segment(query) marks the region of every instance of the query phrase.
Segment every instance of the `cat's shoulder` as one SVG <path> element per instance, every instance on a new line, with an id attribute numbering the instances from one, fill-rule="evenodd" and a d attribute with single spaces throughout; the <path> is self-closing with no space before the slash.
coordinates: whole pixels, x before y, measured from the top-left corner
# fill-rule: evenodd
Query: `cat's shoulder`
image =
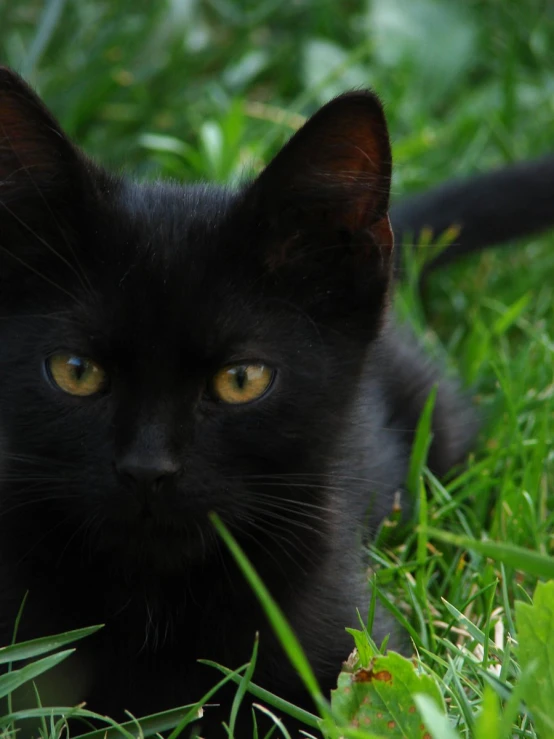
<path id="1" fill-rule="evenodd" d="M 464 459 L 470 448 L 478 428 L 478 418 L 468 393 L 450 374 L 439 357 L 431 358 L 410 330 L 391 321 L 374 347 L 369 360 L 369 370 L 383 393 L 385 404 L 386 426 L 397 430 L 400 435 L 404 436 L 411 447 L 418 423 L 428 398 L 435 386 L 437 390 L 432 421 L 432 440 L 428 461 L 431 468 L 439 477 Z"/>

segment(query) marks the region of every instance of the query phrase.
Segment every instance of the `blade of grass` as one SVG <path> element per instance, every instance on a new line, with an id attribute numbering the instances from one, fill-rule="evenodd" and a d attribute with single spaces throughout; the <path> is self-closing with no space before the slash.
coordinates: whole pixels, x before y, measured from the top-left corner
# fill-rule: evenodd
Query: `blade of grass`
<path id="1" fill-rule="evenodd" d="M 543 555 L 525 548 L 505 543 L 478 540 L 445 532 L 434 528 L 428 527 L 427 533 L 430 537 L 461 548 L 473 550 L 485 556 L 503 563 L 517 570 L 526 572 L 533 575 L 550 579 L 554 579 L 554 557 Z"/>
<path id="2" fill-rule="evenodd" d="M 407 482 L 407 487 L 412 496 L 417 500 L 419 487 L 419 481 L 423 473 L 424 466 L 426 462 L 429 449 L 433 438 L 432 431 L 432 417 L 436 399 L 437 391 L 437 386 L 435 385 L 429 394 L 418 422 L 414 441 L 411 454 Z"/>
<path id="3" fill-rule="evenodd" d="M 217 514 L 211 513 L 210 518 L 218 533 L 225 543 L 259 600 L 271 625 L 279 639 L 290 661 L 298 673 L 316 705 L 325 717 L 330 718 L 331 714 L 329 706 L 323 695 L 310 665 L 296 636 L 286 620 L 280 608 L 274 600 L 254 568 L 251 564 Z"/>
<path id="4" fill-rule="evenodd" d="M 6 697 L 17 688 L 32 680 L 42 674 L 48 671 L 69 657 L 75 650 L 71 649 L 57 654 L 51 655 L 28 665 L 22 668 L 0 676 L 0 698 Z"/>
<path id="5" fill-rule="evenodd" d="M 319 724 L 319 718 L 318 716 L 298 707 L 291 703 L 275 695 L 254 683 L 250 682 L 248 690 L 252 695 L 295 719 L 304 723 L 308 726 L 318 729 Z M 231 673 L 230 669 L 209 660 L 199 660 L 200 663 L 213 667 L 218 670 L 227 675 Z M 240 684 L 240 678 L 231 677 L 231 679 L 238 684 Z"/>
<path id="6" fill-rule="evenodd" d="M 291 736 L 284 725 L 282 721 L 269 710 L 269 709 L 262 705 L 258 704 L 254 704 L 254 707 L 265 715 L 268 716 L 281 733 L 284 739 L 291 739 Z"/>
<path id="7" fill-rule="evenodd" d="M 422 718 L 433 739 L 460 739 L 460 735 L 453 729 L 448 718 L 439 709 L 431 697 L 423 694 L 415 694 L 413 697 Z"/>
<path id="8" fill-rule="evenodd" d="M 65 646 L 70 643 L 87 637 L 102 628 L 102 625 L 98 625 L 66 632 L 56 636 L 39 638 L 0 648 L 0 664 L 8 663 L 35 658 L 46 653 Z"/>
<path id="9" fill-rule="evenodd" d="M 234 731 L 239 708 L 246 693 L 254 672 L 257 658 L 259 641 L 259 634 L 256 633 L 251 659 L 245 673 L 241 679 L 236 692 L 231 709 L 231 713 L 229 721 L 229 733 L 230 737 L 234 737 Z"/>

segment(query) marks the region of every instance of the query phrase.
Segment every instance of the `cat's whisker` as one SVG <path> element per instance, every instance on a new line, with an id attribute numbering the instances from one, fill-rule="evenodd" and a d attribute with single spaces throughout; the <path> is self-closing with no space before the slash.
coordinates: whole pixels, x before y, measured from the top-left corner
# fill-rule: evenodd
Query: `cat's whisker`
<path id="1" fill-rule="evenodd" d="M 33 544 L 19 559 L 15 564 L 19 566 L 34 552 L 42 543 L 70 519 L 70 516 L 65 516 L 67 517 L 61 519 L 53 526 L 48 529 L 42 536 L 35 540 Z"/>
<path id="2" fill-rule="evenodd" d="M 281 575 L 286 576 L 287 572 L 281 560 L 276 556 L 275 552 L 271 550 L 261 541 L 259 537 L 255 536 L 254 531 L 257 531 L 267 537 L 269 532 L 263 526 L 259 525 L 250 524 L 247 529 L 240 529 L 235 524 L 235 529 L 245 537 L 251 539 L 257 547 L 261 550 L 273 561 Z M 272 541 L 273 545 L 285 554 L 287 558 L 291 559 L 303 574 L 307 574 L 305 568 L 292 556 L 291 552 L 282 546 L 282 541 L 279 536 L 276 540 Z"/>
<path id="3" fill-rule="evenodd" d="M 32 476 L 13 474 L 0 475 L 0 480 L 11 483 L 17 483 L 17 487 L 12 485 L 5 490 L 6 499 L 12 496 L 18 496 L 19 484 L 25 485 L 27 483 L 36 483 L 40 481 L 47 483 L 51 483 L 55 485 L 62 485 L 69 490 L 72 484 L 77 481 L 65 476 L 55 476 L 47 471 L 42 475 L 38 474 Z"/>
<path id="4" fill-rule="evenodd" d="M 319 533 L 319 529 L 314 526 L 302 521 L 297 520 L 293 517 L 288 517 L 277 512 L 265 509 L 260 516 L 267 520 L 274 521 L 281 521 L 297 528 L 303 529 L 312 533 Z M 323 522 L 323 519 L 315 519 L 321 522 Z"/>
<path id="5" fill-rule="evenodd" d="M 298 528 L 307 531 L 312 535 L 323 536 L 323 532 L 318 528 L 307 525 L 303 522 L 268 512 L 268 515 L 254 507 L 243 503 L 241 506 L 241 518 L 246 522 L 248 526 L 259 530 L 269 536 L 273 544 L 285 542 L 302 556 L 307 552 L 312 554 L 312 546 L 305 541 L 301 536 L 293 531 L 291 527 Z M 290 552 L 282 546 L 283 551 L 290 557 Z M 245 512 L 256 515 L 244 516 Z M 286 526 L 281 526 L 279 522 L 284 522 Z"/>
<path id="6" fill-rule="evenodd" d="M 201 542 L 202 554 L 202 559 L 205 560 L 207 551 L 208 551 L 207 547 L 204 533 L 203 529 L 198 521 L 195 521 L 197 531 L 198 531 L 199 538 Z"/>
<path id="7" fill-rule="evenodd" d="M 292 506 L 281 499 L 277 498 L 267 498 L 263 499 L 258 496 L 256 500 L 252 501 L 251 506 L 252 510 L 262 515 L 269 513 L 273 510 L 280 512 L 286 513 L 319 523 L 326 523 L 328 519 L 322 515 L 318 515 L 312 511 L 304 511 L 301 506 Z M 262 502 L 263 508 L 258 504 Z M 331 512 L 329 509 L 327 512 Z"/>
<path id="8" fill-rule="evenodd" d="M 81 555 L 85 561 L 90 562 L 93 555 L 93 543 L 91 533 L 97 520 L 100 517 L 97 511 L 87 518 L 87 524 L 82 533 L 83 534 L 80 542 L 81 548 Z"/>
<path id="9" fill-rule="evenodd" d="M 0 507 L 0 518 L 6 517 L 18 510 L 29 508 L 35 505 L 39 505 L 42 503 L 60 501 L 66 502 L 69 496 L 65 495 L 57 494 L 59 495 L 50 495 L 33 499 L 33 498 L 22 500 L 19 504 L 6 508 Z"/>
<path id="10" fill-rule="evenodd" d="M 61 550 L 58 557 L 57 563 L 57 567 L 60 566 L 64 558 L 64 556 L 69 549 L 72 543 L 77 537 L 81 533 L 83 533 L 83 539 L 86 531 L 90 527 L 90 522 L 88 519 L 84 519 L 80 525 L 76 526 L 73 532 L 66 542 L 64 546 Z"/>
<path id="11" fill-rule="evenodd" d="M 22 313 L 18 314 L 16 313 L 4 316 L 0 316 L 0 320 L 7 320 L 12 321 L 20 319 L 33 319 L 53 321 L 58 321 L 61 323 L 65 323 L 76 326 L 81 326 L 80 322 L 65 312 L 61 311 L 60 313 Z"/>
<path id="12" fill-rule="evenodd" d="M 78 305 L 84 306 L 74 294 L 67 290 L 24 260 L 12 254 L 10 250 L 0 245 L 0 251 L 9 254 L 11 258 L 35 274 L 49 284 L 68 296 Z M 0 202 L 0 204 L 6 206 Z"/>
<path id="13" fill-rule="evenodd" d="M 79 263 L 75 252 L 68 237 L 66 232 L 61 225 L 44 194 L 43 190 L 37 184 L 31 173 L 30 168 L 21 163 L 21 170 L 25 171 L 26 175 L 38 197 L 56 225 L 64 241 L 66 246 L 77 263 L 77 268 L 49 243 L 46 240 L 42 235 L 38 233 L 3 201 L 0 201 L 0 203 L 10 215 L 13 218 L 53 255 L 56 257 L 70 269 L 84 288 L 92 292 L 92 286 L 88 277 L 85 271 Z M 9 135 L 4 128 L 3 133 L 3 137 L 7 140 L 16 159 L 19 160 L 17 148 L 13 145 Z M 18 173 L 15 171 L 12 176 Z"/>
<path id="14" fill-rule="evenodd" d="M 153 611 L 147 598 L 145 597 L 144 601 L 144 605 L 145 611 L 147 617 L 145 621 L 145 632 L 143 644 L 140 648 L 137 653 L 139 655 L 143 653 L 146 649 L 150 640 L 152 632 L 156 633 L 156 627 L 154 623 Z"/>
<path id="15" fill-rule="evenodd" d="M 286 526 L 279 526 L 274 523 L 264 526 L 264 522 L 257 520 L 250 523 L 251 527 L 270 537 L 273 545 L 278 547 L 288 559 L 289 559 L 304 572 L 306 573 L 305 568 L 294 555 L 295 553 L 300 556 L 301 560 L 306 561 L 310 563 L 312 559 L 318 556 L 313 547 L 292 531 Z"/>
<path id="16" fill-rule="evenodd" d="M 242 479 L 246 481 L 255 480 L 266 481 L 269 483 L 273 480 L 286 482 L 297 479 L 303 485 L 302 481 L 308 479 L 316 479 L 316 481 L 326 478 L 340 482 L 344 481 L 361 482 L 369 484 L 376 484 L 380 485 L 387 481 L 388 478 L 379 479 L 375 478 L 355 476 L 339 473 L 280 473 L 276 474 L 256 475 L 249 475 L 237 476 L 237 479 Z"/>

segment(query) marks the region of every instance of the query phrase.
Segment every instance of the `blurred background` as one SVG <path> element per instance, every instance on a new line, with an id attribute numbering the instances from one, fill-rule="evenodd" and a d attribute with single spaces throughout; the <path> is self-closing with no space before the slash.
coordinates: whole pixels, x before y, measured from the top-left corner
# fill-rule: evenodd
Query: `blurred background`
<path id="1" fill-rule="evenodd" d="M 392 133 L 396 163 L 394 192 L 398 194 L 456 175 L 479 170 L 551 150 L 554 130 L 554 3 L 541 0 L 7 0 L 0 0 L 0 62 L 12 66 L 29 79 L 80 145 L 105 163 L 151 176 L 162 173 L 181 178 L 232 180 L 269 157 L 305 116 L 336 93 L 358 86 L 373 86 L 385 103 Z"/>

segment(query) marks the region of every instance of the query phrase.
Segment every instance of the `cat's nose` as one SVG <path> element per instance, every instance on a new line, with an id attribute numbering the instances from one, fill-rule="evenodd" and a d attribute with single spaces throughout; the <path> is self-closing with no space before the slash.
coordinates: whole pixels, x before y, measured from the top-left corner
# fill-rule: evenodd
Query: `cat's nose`
<path id="1" fill-rule="evenodd" d="M 118 475 L 123 479 L 133 483 L 140 487 L 153 488 L 170 478 L 175 477 L 181 471 L 181 467 L 179 463 L 169 457 L 157 456 L 151 458 L 137 455 L 138 454 L 127 454 L 115 462 L 115 468 Z"/>

